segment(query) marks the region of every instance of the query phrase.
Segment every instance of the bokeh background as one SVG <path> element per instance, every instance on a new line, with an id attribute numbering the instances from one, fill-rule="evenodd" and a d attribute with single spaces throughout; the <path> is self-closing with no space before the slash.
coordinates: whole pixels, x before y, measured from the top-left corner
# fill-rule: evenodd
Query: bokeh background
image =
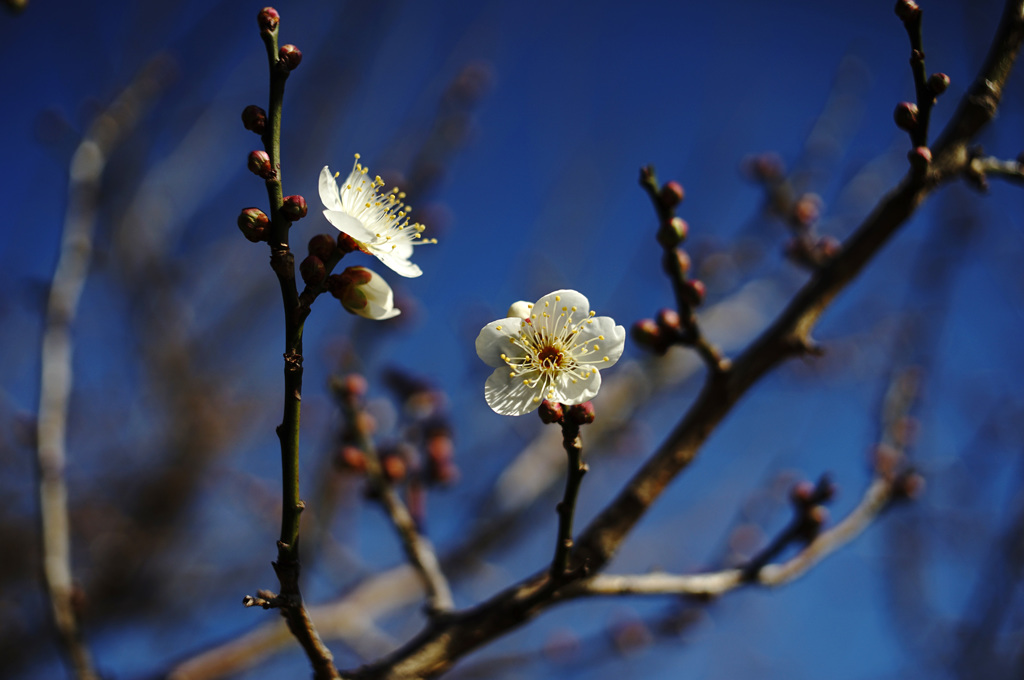
<path id="1" fill-rule="evenodd" d="M 285 193 L 306 195 L 311 213 L 291 230 L 295 250 L 331 226 L 319 215 L 315 178 L 323 164 L 345 173 L 357 151 L 372 171 L 407 189 L 417 217 L 441 243 L 416 250 L 423 277 L 404 280 L 364 257 L 395 288 L 403 316 L 379 325 L 350 316 L 328 296 L 318 300 L 306 325 L 303 442 L 307 601 L 332 602 L 403 561 L 393 532 L 336 455 L 340 415 L 328 388 L 330 376 L 357 370 L 367 376 L 381 447 L 392 446 L 427 414 L 451 427 L 459 478 L 418 492 L 427 533 L 452 565 L 457 602 L 466 607 L 549 560 L 560 480 L 533 464 L 541 422 L 496 416 L 481 398 L 487 369 L 472 351 L 475 334 L 514 302 L 568 286 L 586 294 L 597 311 L 628 325 L 673 302 L 658 263 L 655 215 L 635 179 L 644 163 L 684 185 L 695 273 L 708 284 L 708 334 L 732 353 L 755 335 L 808 275 L 785 258 L 785 209 L 744 171 L 752 153 L 777 152 L 795 193 L 821 196 L 820 233 L 843 239 L 905 170 L 908 139 L 891 123 L 894 105 L 913 96 L 907 37 L 889 2 L 739 1 L 728 3 L 281 2 L 281 40 L 300 46 L 304 61 L 288 80 L 282 148 Z M 110 678 L 151 678 L 268 623 L 274 614 L 240 607 L 241 596 L 276 584 L 271 568 L 278 528 L 281 309 L 265 246 L 247 243 L 233 223 L 241 207 L 266 204 L 264 188 L 244 167 L 258 141 L 238 120 L 244 105 L 267 102 L 266 58 L 254 18 L 261 5 L 236 2 L 29 2 L 22 13 L 1 12 L 4 238 L 0 250 L 0 650 L 5 678 L 65 678 L 40 583 L 33 446 L 43 312 L 67 214 L 70 161 L 81 138 L 127 87 L 145 95 L 109 158 L 95 202 L 94 256 L 74 327 L 74 385 L 68 439 L 72 540 L 86 634 L 99 668 Z M 994 181 L 987 196 L 957 184 L 935 194 L 824 318 L 817 334 L 828 354 L 778 369 L 745 399 L 627 542 L 611 571 L 688 571 L 736 563 L 786 524 L 789 485 L 828 471 L 841 489 L 832 516 L 849 511 L 870 479 L 869 453 L 881 437 L 883 395 L 900 375 L 918 379 L 912 456 L 928 483 L 921 500 L 894 508 L 863 536 L 792 585 L 775 591 L 747 590 L 703 606 L 664 597 L 593 600 L 565 605 L 463 660 L 452 678 L 1018 678 L 1024 670 L 1024 505 L 1021 457 L 1024 201 L 1021 188 Z M 623 362 L 605 377 L 629 376 L 625 396 L 598 409 L 611 424 L 587 446 L 592 463 L 581 494 L 579 525 L 586 523 L 678 419 L 700 386 L 700 368 L 682 349 L 657 360 L 629 343 Z M 996 1 L 923 1 L 927 65 L 952 79 L 933 116 L 938 131 L 980 64 L 1002 8 Z M 360 664 L 360 651 L 407 639 L 423 621 L 412 597 L 373 619 L 372 641 L 334 636 L 329 643 L 342 667 Z M 1024 89 L 1014 73 L 998 118 L 979 139 L 989 153 L 1013 159 L 1024 146 Z M 260 678 L 307 673 L 306 661 L 292 644 L 221 677 Z"/>

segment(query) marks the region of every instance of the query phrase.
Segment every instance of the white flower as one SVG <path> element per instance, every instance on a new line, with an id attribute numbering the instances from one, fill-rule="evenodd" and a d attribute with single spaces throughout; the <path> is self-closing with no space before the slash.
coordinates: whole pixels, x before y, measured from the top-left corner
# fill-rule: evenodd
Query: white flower
<path id="1" fill-rule="evenodd" d="M 485 400 L 494 411 L 503 415 L 521 415 L 536 409 L 544 399 L 569 405 L 586 402 L 597 394 L 601 383 L 599 369 L 614 365 L 624 351 L 625 329 L 609 317 L 595 317 L 585 296 L 574 290 L 559 290 L 544 296 L 536 303 L 517 302 L 509 309 L 509 317 L 492 322 L 482 329 L 476 340 L 476 350 L 481 359 L 496 369 L 485 383 Z"/>
<path id="2" fill-rule="evenodd" d="M 394 305 L 393 291 L 384 279 L 371 270 L 361 267 L 349 267 L 340 276 L 332 290 L 332 294 L 339 298 L 344 308 L 351 313 L 373 320 L 383 320 L 395 317 L 401 313 Z"/>
<path id="3" fill-rule="evenodd" d="M 422 274 L 421 268 L 409 261 L 414 245 L 437 242 L 422 238 L 423 225 L 409 222 L 410 208 L 403 203 L 404 193 L 395 188 L 385 193 L 377 193 L 384 183 L 379 176 L 369 180 L 367 169 L 358 162 L 360 155 L 355 153 L 356 161 L 348 177 L 339 185 L 336 180 L 338 174 L 332 174 L 327 165 L 322 169 L 319 179 L 319 195 L 325 207 L 324 215 L 332 225 L 355 240 L 361 249 L 373 255 L 399 275 L 416 278 Z"/>

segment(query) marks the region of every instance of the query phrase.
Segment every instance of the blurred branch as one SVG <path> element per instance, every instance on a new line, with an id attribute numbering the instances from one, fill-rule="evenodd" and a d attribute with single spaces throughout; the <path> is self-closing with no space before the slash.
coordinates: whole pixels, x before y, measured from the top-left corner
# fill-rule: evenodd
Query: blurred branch
<path id="1" fill-rule="evenodd" d="M 362 410 L 358 401 L 359 395 L 365 391 L 365 382 L 359 376 L 349 376 L 339 380 L 332 386 L 339 397 L 355 443 L 365 456 L 367 478 L 370 486 L 370 496 L 381 504 L 397 532 L 407 558 L 419 576 L 427 595 L 427 612 L 433 615 L 452 609 L 454 605 L 449 587 L 430 541 L 420 533 L 410 512 L 384 474 L 380 458 L 365 426 L 367 415 Z"/>
<path id="2" fill-rule="evenodd" d="M 766 565 L 756 570 L 755 575 L 748 579 L 746 568 L 729 569 L 716 572 L 685 575 L 662 574 L 624 575 L 601 575 L 576 583 L 562 593 L 567 597 L 602 595 L 635 595 L 670 594 L 703 597 L 716 597 L 746 585 L 774 587 L 785 585 L 802 576 L 823 559 L 843 547 L 865 531 L 893 498 L 894 480 L 879 477 L 873 481 L 855 509 L 833 528 L 822 532 L 795 556 L 784 562 Z"/>
<path id="3" fill-rule="evenodd" d="M 161 87 L 162 60 L 156 59 L 147 65 L 106 111 L 97 117 L 76 149 L 71 161 L 68 205 L 63 230 L 60 255 L 52 280 L 46 312 L 46 323 L 42 339 L 40 399 L 37 429 L 37 451 L 39 471 L 39 495 L 44 575 L 53 615 L 63 647 L 78 678 L 97 678 L 88 650 L 83 640 L 74 601 L 65 471 L 68 409 L 73 379 L 71 329 L 89 270 L 101 180 L 110 153 L 132 130 Z"/>

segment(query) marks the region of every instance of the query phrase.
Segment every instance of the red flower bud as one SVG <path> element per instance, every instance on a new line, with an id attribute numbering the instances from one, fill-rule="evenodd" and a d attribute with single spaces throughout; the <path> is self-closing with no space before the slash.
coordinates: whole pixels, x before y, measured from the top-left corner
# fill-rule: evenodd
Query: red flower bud
<path id="1" fill-rule="evenodd" d="M 762 153 L 749 158 L 744 162 L 743 167 L 745 171 L 752 179 L 762 182 L 772 182 L 782 179 L 784 172 L 784 166 L 780 157 L 774 153 Z"/>
<path id="2" fill-rule="evenodd" d="M 307 207 L 305 199 L 299 195 L 292 195 L 284 198 L 281 210 L 282 215 L 290 221 L 294 222 L 306 216 L 307 212 Z"/>
<path id="3" fill-rule="evenodd" d="M 672 248 L 678 245 L 685 240 L 688 234 L 688 225 L 686 221 L 678 217 L 674 217 L 666 223 L 663 223 L 657 235 L 658 242 L 665 248 Z"/>
<path id="4" fill-rule="evenodd" d="M 673 208 L 683 201 L 685 195 L 685 191 L 681 184 L 675 181 L 670 181 L 661 187 L 660 196 L 660 200 L 663 205 L 668 208 Z"/>
<path id="5" fill-rule="evenodd" d="M 339 467 L 356 472 L 363 472 L 366 468 L 366 458 L 363 451 L 353 446 L 345 446 L 337 452 L 335 464 Z"/>
<path id="6" fill-rule="evenodd" d="M 316 256 L 324 261 L 328 260 L 337 253 L 337 243 L 334 237 L 329 234 L 320 234 L 311 238 L 308 244 L 308 254 Z"/>
<path id="7" fill-rule="evenodd" d="M 286 44 L 279 49 L 279 61 L 289 72 L 298 67 L 302 59 L 302 52 L 294 45 L 290 44 Z"/>
<path id="8" fill-rule="evenodd" d="M 821 198 L 817 195 L 812 193 L 805 193 L 798 198 L 793 207 L 792 217 L 799 226 L 805 227 L 809 227 L 819 220 L 822 204 Z"/>
<path id="9" fill-rule="evenodd" d="M 337 238 L 337 247 L 340 253 L 343 255 L 353 252 L 362 250 L 357 242 L 352 237 L 342 231 Z"/>
<path id="10" fill-rule="evenodd" d="M 400 455 L 394 454 L 389 454 L 381 457 L 381 464 L 382 472 L 386 479 L 392 482 L 397 482 L 403 480 L 407 473 L 407 465 L 404 459 Z"/>
<path id="11" fill-rule="evenodd" d="M 668 349 L 668 344 L 661 334 L 658 324 L 652 319 L 644 319 L 634 323 L 631 329 L 631 336 L 636 343 L 659 354 L 663 354 Z"/>
<path id="12" fill-rule="evenodd" d="M 564 415 L 565 421 L 578 425 L 591 424 L 595 418 L 595 410 L 591 400 L 583 403 L 569 406 Z"/>
<path id="13" fill-rule="evenodd" d="M 280 19 L 279 13 L 273 7 L 264 7 L 258 14 L 258 24 L 261 32 L 266 34 L 274 32 L 278 27 Z"/>
<path id="14" fill-rule="evenodd" d="M 894 111 L 894 119 L 897 127 L 906 131 L 912 131 L 918 126 L 918 108 L 916 104 L 909 102 L 903 102 L 898 104 Z"/>
<path id="15" fill-rule="evenodd" d="M 681 320 L 677 311 L 669 308 L 663 308 L 658 313 L 656 317 L 656 323 L 660 332 L 670 336 L 674 336 L 679 333 L 681 325 Z"/>
<path id="16" fill-rule="evenodd" d="M 912 20 L 916 20 L 920 18 L 921 12 L 920 7 L 912 0 L 898 0 L 895 6 L 895 13 L 905 23 Z"/>
<path id="17" fill-rule="evenodd" d="M 318 257 L 314 255 L 308 255 L 300 264 L 299 268 L 301 277 L 306 284 L 312 286 L 317 286 L 323 283 L 326 278 L 326 269 L 322 260 Z"/>
<path id="18" fill-rule="evenodd" d="M 911 150 L 908 154 L 908 158 L 912 170 L 916 173 L 922 173 L 926 172 L 932 160 L 932 155 L 930 149 L 922 146 Z"/>
<path id="19" fill-rule="evenodd" d="M 237 220 L 237 225 L 247 240 L 254 242 L 258 242 L 266 239 L 267 232 L 270 222 L 266 214 L 258 208 L 252 207 L 243 210 L 240 214 Z"/>
<path id="20" fill-rule="evenodd" d="M 274 174 L 269 155 L 264 150 L 254 150 L 249 154 L 248 161 L 248 167 L 251 172 L 265 179 L 273 178 Z"/>
<path id="21" fill-rule="evenodd" d="M 706 295 L 706 287 L 702 281 L 696 279 L 685 282 L 683 289 L 683 294 L 685 298 L 685 302 L 692 307 L 696 307 L 703 303 Z"/>
<path id="22" fill-rule="evenodd" d="M 950 84 L 950 80 L 949 76 L 943 73 L 934 73 L 928 78 L 927 85 L 932 93 L 937 96 L 943 94 L 948 88 Z"/>
<path id="23" fill-rule="evenodd" d="M 548 424 L 562 422 L 563 416 L 563 407 L 561 403 L 544 400 L 538 409 L 538 413 L 543 423 Z"/>
<path id="24" fill-rule="evenodd" d="M 256 105 L 250 105 L 244 108 L 241 117 L 244 128 L 262 136 L 265 129 L 266 123 L 266 112 L 260 107 Z"/>

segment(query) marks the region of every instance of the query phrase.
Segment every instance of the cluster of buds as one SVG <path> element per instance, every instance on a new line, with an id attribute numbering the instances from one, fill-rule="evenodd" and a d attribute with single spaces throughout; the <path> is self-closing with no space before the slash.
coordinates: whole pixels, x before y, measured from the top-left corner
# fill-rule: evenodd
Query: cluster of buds
<path id="1" fill-rule="evenodd" d="M 836 487 L 828 475 L 822 475 L 816 484 L 806 481 L 799 482 L 793 486 L 790 492 L 790 500 L 794 510 L 794 518 L 793 529 L 795 536 L 806 542 L 813 540 L 818 534 L 828 519 L 828 511 L 825 504 L 831 501 L 836 495 Z"/>
<path id="2" fill-rule="evenodd" d="M 539 418 L 546 424 L 558 423 L 566 426 L 578 428 L 583 425 L 593 423 L 595 416 L 595 411 L 592 401 L 587 401 L 579 404 L 569 405 L 564 405 L 558 402 L 544 400 L 538 409 Z"/>
<path id="3" fill-rule="evenodd" d="M 697 338 L 695 308 L 703 304 L 706 296 L 706 287 L 702 281 L 690 277 L 691 261 L 689 254 L 681 247 L 689 235 L 689 225 L 674 213 L 685 197 L 685 191 L 678 182 L 670 181 L 659 187 L 652 167 L 641 168 L 640 184 L 648 192 L 659 218 L 659 225 L 656 237 L 663 250 L 662 266 L 672 283 L 680 310 L 676 312 L 669 310 L 662 310 L 656 319 L 645 319 L 638 322 L 632 327 L 632 336 L 637 343 L 659 354 L 663 354 L 674 344 L 693 344 Z"/>
<path id="4" fill-rule="evenodd" d="M 417 451 L 422 460 L 416 471 L 418 481 L 425 485 L 446 485 L 458 480 L 459 473 L 454 461 L 455 450 L 447 410 L 447 397 L 428 382 L 395 369 L 386 372 L 385 380 L 400 405 L 404 422 L 402 429 L 403 440 Z"/>
<path id="5" fill-rule="evenodd" d="M 253 243 L 267 240 L 271 222 L 265 214 L 255 208 L 246 208 L 238 218 L 238 225 L 244 236 Z M 247 161 L 247 168 L 254 174 L 270 183 L 279 180 L 278 168 L 268 151 L 271 140 L 264 138 L 265 149 L 257 149 L 250 152 Z M 307 213 L 306 201 L 301 195 L 286 196 L 277 210 L 272 212 L 275 221 L 291 223 L 303 218 Z M 253 104 L 245 107 L 241 114 L 242 125 L 248 130 L 262 137 L 266 134 L 268 125 L 268 114 L 262 107 Z M 258 13 L 257 20 L 261 34 L 268 45 L 276 45 L 276 36 L 280 21 L 280 14 L 273 7 L 265 7 Z M 301 60 L 301 52 L 293 45 L 286 45 L 280 48 L 276 64 L 278 70 L 286 73 L 297 67 Z M 320 272 L 312 261 L 306 267 L 305 271 L 315 278 Z"/>
<path id="6" fill-rule="evenodd" d="M 905 457 L 901 449 L 890 444 L 882 443 L 872 449 L 872 466 L 876 475 L 889 482 L 893 499 L 915 500 L 923 493 L 925 486 L 925 479 L 918 471 L 911 466 L 907 465 Z"/>

